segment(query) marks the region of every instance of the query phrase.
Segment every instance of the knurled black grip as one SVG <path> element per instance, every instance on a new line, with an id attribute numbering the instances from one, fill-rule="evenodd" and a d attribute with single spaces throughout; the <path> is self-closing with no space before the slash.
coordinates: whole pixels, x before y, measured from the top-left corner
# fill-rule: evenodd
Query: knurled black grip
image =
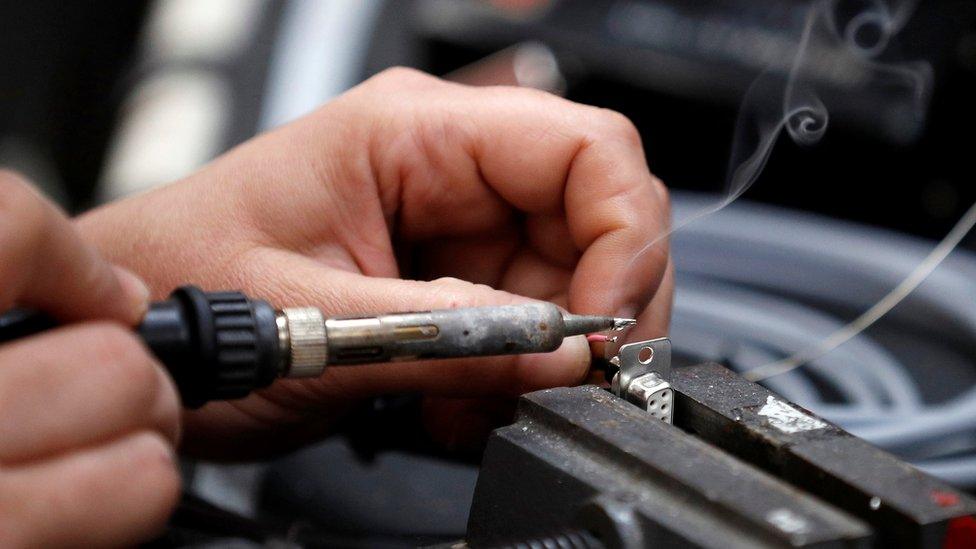
<path id="1" fill-rule="evenodd" d="M 280 357 L 278 334 L 274 309 L 264 301 L 250 299 L 240 292 L 205 292 L 194 286 L 184 286 L 174 291 L 167 300 L 153 303 L 138 330 L 143 339 L 158 359 L 167 367 L 179 390 L 184 406 L 198 407 L 212 400 L 241 398 L 255 389 L 269 385 L 277 377 Z"/>

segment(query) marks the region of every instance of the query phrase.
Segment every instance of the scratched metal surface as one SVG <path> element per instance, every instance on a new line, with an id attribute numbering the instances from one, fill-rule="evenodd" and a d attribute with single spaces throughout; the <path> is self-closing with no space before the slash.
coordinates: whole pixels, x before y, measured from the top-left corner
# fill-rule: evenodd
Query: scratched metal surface
<path id="1" fill-rule="evenodd" d="M 765 469 L 863 519 L 873 525 L 884 547 L 940 547 L 951 519 L 976 514 L 976 500 L 890 454 L 852 435 L 795 404 L 788 403 L 761 386 L 749 382 L 718 364 L 703 364 L 675 370 L 673 380 L 676 397 L 676 424 L 695 433 L 701 439 Z"/>
<path id="2" fill-rule="evenodd" d="M 643 542 L 661 546 L 742 547 L 854 547 L 869 545 L 870 529 L 861 521 L 675 427 L 656 420 L 649 421 L 646 412 L 594 386 L 539 391 L 522 397 L 517 422 L 494 433 L 486 451 L 469 520 L 469 542 L 482 544 L 528 537 L 570 525 L 576 520 L 585 520 L 594 505 L 605 505 L 608 498 L 630 510 L 633 526 L 644 534 Z"/>

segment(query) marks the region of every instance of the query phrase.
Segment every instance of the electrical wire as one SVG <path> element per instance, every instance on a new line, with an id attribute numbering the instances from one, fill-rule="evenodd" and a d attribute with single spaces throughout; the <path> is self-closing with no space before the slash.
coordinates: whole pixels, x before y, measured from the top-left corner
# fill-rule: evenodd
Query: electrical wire
<path id="1" fill-rule="evenodd" d="M 916 288 L 894 303 L 889 302 L 875 329 L 855 333 L 833 351 L 814 358 L 807 366 L 764 381 L 771 389 L 876 444 L 896 452 L 948 481 L 969 487 L 976 486 L 976 386 L 959 390 L 936 403 L 924 398 L 920 380 L 939 381 L 949 373 L 930 357 L 937 350 L 951 352 L 971 370 L 957 369 L 972 381 L 973 358 L 976 354 L 976 255 L 964 250 L 947 253 L 963 237 L 965 226 L 976 219 L 973 209 L 935 251 L 926 241 L 866 226 L 768 206 L 739 201 L 711 217 L 702 219 L 671 236 L 677 283 L 671 336 L 676 354 L 699 360 L 719 360 L 742 372 L 791 356 L 798 349 L 809 349 L 851 324 L 846 320 L 892 294 L 891 287 Z M 676 218 L 699 211 L 712 198 L 677 191 L 672 194 Z M 909 349 L 890 347 L 889 341 L 876 338 L 887 331 L 913 338 Z"/>
<path id="2" fill-rule="evenodd" d="M 799 352 L 785 359 L 759 367 L 744 373 L 743 376 L 751 381 L 758 381 L 790 371 L 837 348 L 864 331 L 899 304 L 925 280 L 959 244 L 976 224 L 976 204 L 975 202 L 946 236 L 918 266 L 897 286 L 861 315 L 814 346 Z"/>

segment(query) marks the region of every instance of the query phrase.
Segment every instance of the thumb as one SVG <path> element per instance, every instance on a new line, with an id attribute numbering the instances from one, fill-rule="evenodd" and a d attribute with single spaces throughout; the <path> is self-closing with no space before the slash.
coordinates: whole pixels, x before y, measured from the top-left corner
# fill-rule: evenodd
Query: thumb
<path id="1" fill-rule="evenodd" d="M 324 381 L 337 384 L 350 396 L 370 396 L 387 393 L 422 392 L 428 394 L 457 397 L 502 395 L 513 396 L 537 389 L 578 384 L 589 370 L 591 353 L 584 336 L 575 336 L 564 340 L 560 348 L 550 353 L 393 363 L 348 367 L 327 368 Z M 261 277 L 251 282 L 274 285 L 248 288 L 255 295 L 269 297 L 278 306 L 313 306 L 321 308 L 327 316 L 352 315 L 511 304 L 532 301 L 527 298 L 461 280 L 446 278 L 428 282 L 373 277 L 327 268 L 307 258 L 283 253 L 273 264 L 278 275 Z"/>

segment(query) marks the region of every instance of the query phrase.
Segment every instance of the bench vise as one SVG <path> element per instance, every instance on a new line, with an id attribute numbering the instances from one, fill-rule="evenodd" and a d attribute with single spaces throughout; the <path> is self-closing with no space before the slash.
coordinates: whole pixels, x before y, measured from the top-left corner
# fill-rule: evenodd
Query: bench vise
<path id="1" fill-rule="evenodd" d="M 516 423 L 494 431 L 488 442 L 474 496 L 465 544 L 472 547 L 685 547 L 734 548 L 812 547 L 821 548 L 887 547 L 959 549 L 976 546 L 975 499 L 716 363 L 671 370 L 665 339 L 622 347 L 616 364 L 619 368 L 610 391 L 593 385 L 533 392 L 521 398 Z"/>

